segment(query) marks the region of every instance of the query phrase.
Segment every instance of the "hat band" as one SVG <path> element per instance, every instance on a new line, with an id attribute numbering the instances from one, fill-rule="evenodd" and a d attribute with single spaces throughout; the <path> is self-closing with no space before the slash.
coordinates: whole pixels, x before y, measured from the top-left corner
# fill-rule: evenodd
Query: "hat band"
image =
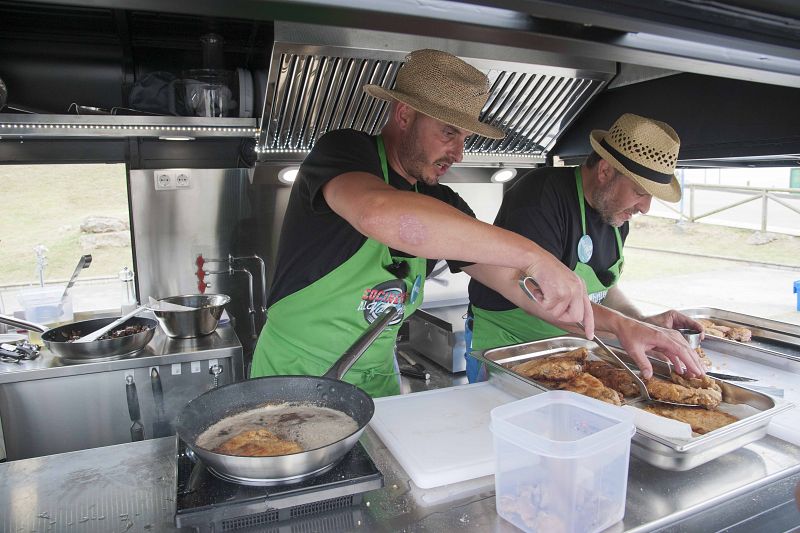
<path id="1" fill-rule="evenodd" d="M 628 170 L 651 181 L 661 184 L 669 184 L 674 177 L 673 173 L 664 173 L 651 169 L 632 160 L 619 152 L 608 144 L 604 137 L 598 144 L 604 148 Z"/>

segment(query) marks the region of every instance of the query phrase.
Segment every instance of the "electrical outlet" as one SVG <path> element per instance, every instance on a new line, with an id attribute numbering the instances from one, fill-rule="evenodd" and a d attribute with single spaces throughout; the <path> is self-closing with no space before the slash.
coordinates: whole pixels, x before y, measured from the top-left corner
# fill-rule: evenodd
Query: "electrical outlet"
<path id="1" fill-rule="evenodd" d="M 154 184 L 156 190 L 166 190 L 175 189 L 175 185 L 176 181 L 174 172 L 164 171 L 154 171 Z"/>
<path id="2" fill-rule="evenodd" d="M 191 176 L 188 171 L 180 171 L 182 172 L 177 172 L 175 180 L 175 188 L 182 189 L 191 188 L 192 184 Z"/>

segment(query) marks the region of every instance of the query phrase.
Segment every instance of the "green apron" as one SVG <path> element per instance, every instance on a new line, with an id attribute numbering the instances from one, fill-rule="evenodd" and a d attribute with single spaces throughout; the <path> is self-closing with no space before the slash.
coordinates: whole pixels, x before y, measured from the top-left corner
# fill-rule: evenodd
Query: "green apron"
<path id="1" fill-rule="evenodd" d="M 480 350 L 538 340 L 549 337 L 564 335 L 565 331 L 523 311 L 519 308 L 503 311 L 488 311 L 473 305 L 472 310 L 474 315 L 472 345 L 472 350 Z M 607 294 L 608 289 L 615 284 L 619 277 L 623 262 L 623 249 L 621 237 L 618 228 L 615 228 L 619 259 L 608 269 L 614 276 L 614 281 L 608 286 L 603 285 L 592 268 L 588 264 L 578 261 L 574 271 L 585 282 L 590 299 L 596 303 L 601 303 Z M 585 204 L 580 167 L 576 167 L 575 174 L 578 198 L 581 213 L 582 235 L 587 235 L 586 227 Z"/>
<path id="2" fill-rule="evenodd" d="M 410 316 L 422 301 L 427 262 L 425 258 L 393 257 L 386 245 L 369 238 L 355 254 L 340 266 L 312 284 L 281 299 L 269 308 L 267 321 L 260 335 L 254 352 L 251 377 L 274 375 L 322 375 L 388 306 L 399 306 L 403 312 L 380 335 L 342 379 L 361 388 L 373 397 L 392 395 L 400 392 L 394 352 L 397 333 L 404 318 Z M 388 166 L 382 138 L 378 136 L 377 140 L 384 180 L 388 184 Z M 397 275 L 386 269 L 406 263 L 408 268 L 393 269 Z"/>

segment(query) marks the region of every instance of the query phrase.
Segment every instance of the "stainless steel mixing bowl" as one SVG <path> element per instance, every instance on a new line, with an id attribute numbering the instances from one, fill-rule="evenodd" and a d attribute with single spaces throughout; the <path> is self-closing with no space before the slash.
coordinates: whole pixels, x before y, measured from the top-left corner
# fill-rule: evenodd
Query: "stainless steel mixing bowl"
<path id="1" fill-rule="evenodd" d="M 174 296 L 160 299 L 159 301 L 194 308 L 189 310 L 153 310 L 162 328 L 169 337 L 176 338 L 190 338 L 208 335 L 215 331 L 224 308 L 230 301 L 230 297 L 223 294 L 198 294 Z"/>

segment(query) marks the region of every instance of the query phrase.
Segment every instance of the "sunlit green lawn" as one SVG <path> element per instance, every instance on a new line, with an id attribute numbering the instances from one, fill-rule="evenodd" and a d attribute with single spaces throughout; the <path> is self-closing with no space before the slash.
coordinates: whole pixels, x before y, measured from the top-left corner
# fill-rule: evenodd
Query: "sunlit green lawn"
<path id="1" fill-rule="evenodd" d="M 3 256 L 0 271 L 0 285 L 36 283 L 34 246 L 41 244 L 48 248 L 48 265 L 45 272 L 47 282 L 63 281 L 70 276 L 80 256 L 86 252 L 79 246 L 80 224 L 88 215 L 109 216 L 128 221 L 125 167 L 120 165 L 0 165 L 0 186 L 4 206 L 0 211 L 0 252 Z M 640 247 L 787 265 L 800 267 L 800 238 L 780 234 L 773 242 L 761 245 L 747 244 L 752 231 L 704 224 L 677 224 L 674 220 L 641 216 L 633 219 L 627 243 L 626 279 L 645 279 L 683 273 L 713 270 L 725 267 L 725 263 L 717 259 L 644 252 L 634 249 Z M 93 257 L 92 266 L 81 274 L 81 278 L 115 275 L 123 266 L 133 266 L 130 248 L 98 248 L 90 252 Z"/>
<path id="2" fill-rule="evenodd" d="M 0 252 L 2 259 L 0 270 L 0 285 L 37 282 L 34 247 L 40 243 L 48 248 L 45 278 L 50 282 L 67 279 L 72 273 L 81 254 L 91 253 L 93 259 L 90 268 L 82 272 L 81 277 L 96 277 L 116 274 L 123 266 L 132 266 L 131 248 L 99 248 L 86 253 L 79 246 L 80 224 L 88 215 L 116 217 L 128 222 L 128 213 L 125 168 L 122 164 L 99 165 L 0 165 L 0 187 L 3 207 L 0 211 Z"/>

